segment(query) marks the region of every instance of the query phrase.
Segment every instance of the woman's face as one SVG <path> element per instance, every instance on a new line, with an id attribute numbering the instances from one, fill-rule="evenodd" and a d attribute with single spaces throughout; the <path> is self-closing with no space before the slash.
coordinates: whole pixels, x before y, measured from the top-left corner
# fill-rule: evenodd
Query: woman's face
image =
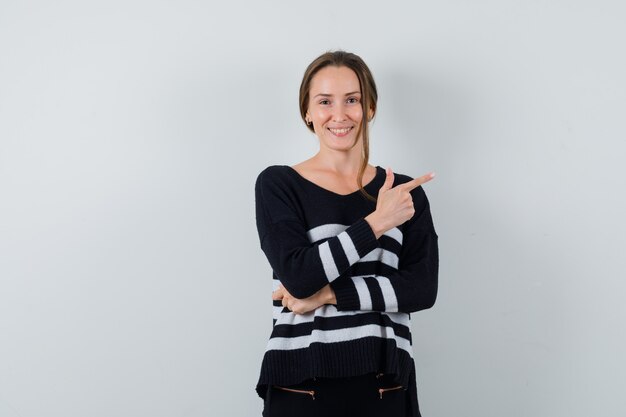
<path id="1" fill-rule="evenodd" d="M 335 149 L 349 149 L 356 140 L 356 133 L 362 120 L 363 114 L 361 104 L 361 93 L 358 79 L 354 71 L 347 67 L 326 66 L 317 72 L 311 81 L 311 85 L 309 93 L 309 105 L 307 113 L 308 119 L 312 121 L 314 130 L 320 141 L 320 145 Z"/>

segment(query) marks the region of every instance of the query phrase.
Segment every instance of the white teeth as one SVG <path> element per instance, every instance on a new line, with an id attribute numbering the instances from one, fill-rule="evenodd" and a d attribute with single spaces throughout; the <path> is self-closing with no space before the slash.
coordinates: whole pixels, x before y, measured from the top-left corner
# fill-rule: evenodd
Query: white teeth
<path id="1" fill-rule="evenodd" d="M 348 132 L 351 128 L 346 128 L 344 129 L 328 129 L 332 132 L 336 134 L 344 134 Z"/>

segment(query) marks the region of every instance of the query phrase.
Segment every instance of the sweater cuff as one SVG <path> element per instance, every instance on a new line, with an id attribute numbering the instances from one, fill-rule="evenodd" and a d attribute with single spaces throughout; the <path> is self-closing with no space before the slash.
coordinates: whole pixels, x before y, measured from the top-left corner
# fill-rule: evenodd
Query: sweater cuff
<path id="1" fill-rule="evenodd" d="M 359 257 L 363 257 L 373 250 L 380 246 L 380 244 L 374 232 L 368 222 L 362 217 L 346 229 L 354 245 L 358 252 Z"/>
<path id="2" fill-rule="evenodd" d="M 355 310 L 360 310 L 360 300 L 353 280 L 348 276 L 333 281 L 329 284 L 335 293 L 336 303 L 336 308 L 338 311 Z"/>

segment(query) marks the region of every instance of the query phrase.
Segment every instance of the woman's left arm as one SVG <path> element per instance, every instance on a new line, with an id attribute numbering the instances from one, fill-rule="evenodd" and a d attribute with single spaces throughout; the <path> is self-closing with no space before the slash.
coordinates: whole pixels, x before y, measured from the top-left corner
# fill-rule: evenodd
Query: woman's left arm
<path id="1" fill-rule="evenodd" d="M 428 198 L 420 185 L 411 192 L 415 208 L 415 215 L 407 221 L 403 230 L 403 240 L 399 258 L 398 269 L 381 275 L 361 276 L 346 276 L 336 280 L 330 284 L 335 296 L 337 309 L 341 311 L 350 310 L 365 310 L 391 312 L 402 312 L 409 313 L 431 308 L 436 301 L 438 289 L 438 275 L 439 263 L 438 236 L 434 227 Z"/>
<path id="2" fill-rule="evenodd" d="M 421 186 L 411 191 L 415 207 L 415 215 L 404 225 L 403 242 L 399 258 L 398 269 L 384 275 L 358 276 L 343 276 L 330 283 L 312 296 L 305 299 L 298 299 L 290 295 L 284 288 L 280 287 L 273 293 L 273 300 L 282 299 L 284 306 L 297 313 L 304 313 L 325 304 L 335 304 L 338 311 L 359 310 L 409 313 L 431 308 L 436 301 L 438 289 L 438 271 L 439 267 L 438 236 L 433 224 L 429 202 Z"/>

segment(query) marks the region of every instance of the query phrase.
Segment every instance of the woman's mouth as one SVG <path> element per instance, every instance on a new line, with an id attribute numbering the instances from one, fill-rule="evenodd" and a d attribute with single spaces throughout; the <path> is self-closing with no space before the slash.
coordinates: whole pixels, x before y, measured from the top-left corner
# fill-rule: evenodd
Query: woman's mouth
<path id="1" fill-rule="evenodd" d="M 353 128 L 354 127 L 350 127 L 348 128 L 336 129 L 328 128 L 328 129 L 334 136 L 339 137 L 343 137 L 347 135 Z"/>

